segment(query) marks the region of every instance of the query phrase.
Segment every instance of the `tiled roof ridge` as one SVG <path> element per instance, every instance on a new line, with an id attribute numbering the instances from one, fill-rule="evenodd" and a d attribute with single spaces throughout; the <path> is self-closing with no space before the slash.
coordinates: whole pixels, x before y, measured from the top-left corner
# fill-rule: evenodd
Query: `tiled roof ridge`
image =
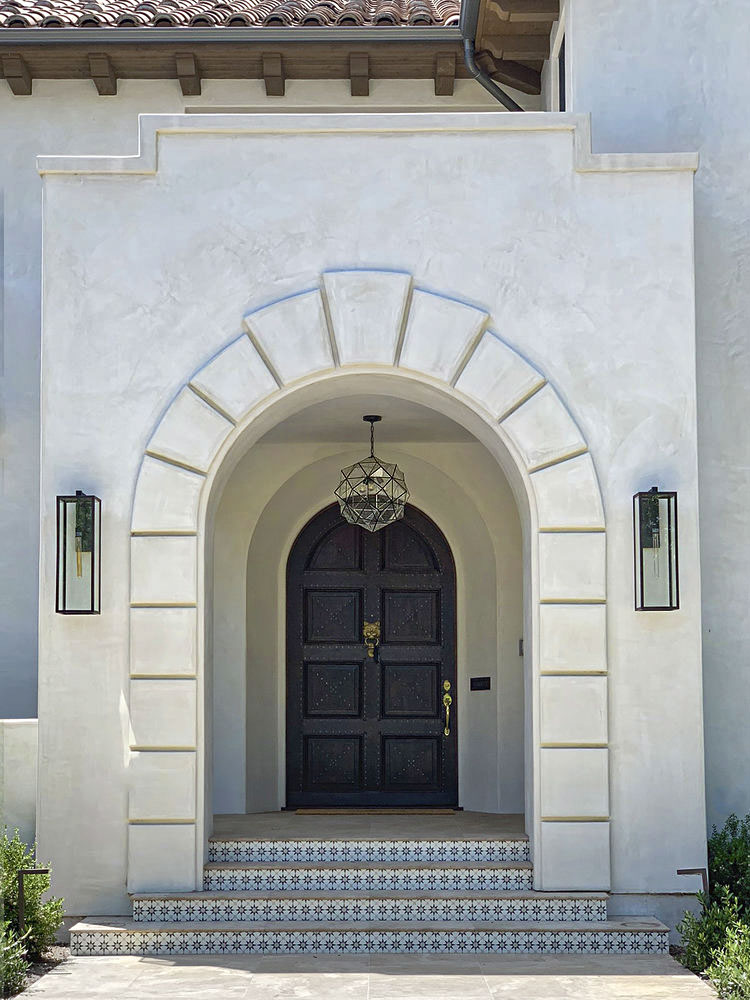
<path id="1" fill-rule="evenodd" d="M 450 26 L 458 23 L 460 0 L 0 0 L 0 28 L 63 27 L 91 28 L 144 27 L 204 27 L 231 28 L 236 27 L 291 26 Z"/>

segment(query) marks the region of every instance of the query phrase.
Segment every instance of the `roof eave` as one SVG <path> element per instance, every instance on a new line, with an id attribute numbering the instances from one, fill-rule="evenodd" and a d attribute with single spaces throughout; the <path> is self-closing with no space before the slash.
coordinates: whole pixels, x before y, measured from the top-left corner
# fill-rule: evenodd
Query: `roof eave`
<path id="1" fill-rule="evenodd" d="M 221 44 L 320 41 L 333 43 L 422 42 L 450 43 L 460 41 L 462 31 L 457 27 L 415 25 L 411 26 L 322 26 L 192 27 L 117 27 L 95 28 L 72 27 L 58 28 L 0 28 L 0 46 L 90 44 L 99 46 L 108 44 L 191 43 L 213 42 Z"/>

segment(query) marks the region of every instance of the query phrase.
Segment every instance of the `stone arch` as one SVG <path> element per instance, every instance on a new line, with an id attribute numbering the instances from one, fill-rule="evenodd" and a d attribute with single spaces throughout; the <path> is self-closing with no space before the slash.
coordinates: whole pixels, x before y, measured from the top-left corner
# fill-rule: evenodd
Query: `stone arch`
<path id="1" fill-rule="evenodd" d="M 609 887 L 609 843 L 605 519 L 600 490 L 585 439 L 555 389 L 538 370 L 490 329 L 490 316 L 480 308 L 415 286 L 410 275 L 398 271 L 344 270 L 323 273 L 320 285 L 254 310 L 244 317 L 245 332 L 210 360 L 187 381 L 163 415 L 148 442 L 136 485 L 131 524 L 129 890 L 199 888 L 204 846 L 202 683 L 204 598 L 201 578 L 203 534 L 209 490 L 230 448 L 261 412 L 302 386 L 348 373 L 400 375 L 451 396 L 490 426 L 511 458 L 526 494 L 529 511 L 529 599 L 526 655 L 532 706 L 527 741 L 531 750 L 533 780 L 527 813 L 534 854 L 537 889 L 605 889 Z"/>

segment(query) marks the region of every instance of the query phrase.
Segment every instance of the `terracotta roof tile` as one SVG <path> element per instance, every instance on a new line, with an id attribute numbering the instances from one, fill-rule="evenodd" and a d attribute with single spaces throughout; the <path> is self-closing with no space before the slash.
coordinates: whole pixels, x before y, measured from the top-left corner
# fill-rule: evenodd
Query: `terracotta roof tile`
<path id="1" fill-rule="evenodd" d="M 192 27 L 251 27 L 267 25 L 286 26 L 368 25 L 399 26 L 417 25 L 444 26 L 457 24 L 461 0 L 157 0 L 37 0 L 0 0 L 0 28 L 59 27 Z"/>

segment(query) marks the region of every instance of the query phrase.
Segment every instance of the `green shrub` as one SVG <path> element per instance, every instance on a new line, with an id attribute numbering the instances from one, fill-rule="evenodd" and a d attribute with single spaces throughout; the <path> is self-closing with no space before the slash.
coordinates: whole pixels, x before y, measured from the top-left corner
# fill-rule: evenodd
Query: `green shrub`
<path id="1" fill-rule="evenodd" d="M 742 922 L 728 928 L 724 947 L 720 950 L 707 970 L 708 975 L 721 997 L 727 1000 L 750 1000 L 750 925 Z"/>
<path id="2" fill-rule="evenodd" d="M 29 965 L 25 956 L 25 940 L 20 940 L 8 922 L 4 921 L 0 923 L 0 996 L 9 997 L 21 991 L 25 986 L 27 972 Z"/>
<path id="3" fill-rule="evenodd" d="M 721 887 L 717 892 L 717 897 L 713 902 L 702 893 L 698 893 L 698 898 L 702 905 L 702 912 L 697 916 L 687 911 L 677 928 L 682 937 L 684 952 L 680 957 L 680 961 L 693 972 L 702 973 L 711 965 L 715 957 L 725 944 L 729 928 L 737 926 L 740 921 L 740 908 L 737 900 L 726 887 Z"/>
<path id="4" fill-rule="evenodd" d="M 742 820 L 732 813 L 720 831 L 714 825 L 708 845 L 709 878 L 712 896 L 719 887 L 726 886 L 738 899 L 741 911 L 750 916 L 750 814 Z"/>
<path id="5" fill-rule="evenodd" d="M 27 875 L 24 880 L 25 912 L 25 941 L 28 957 L 34 960 L 38 959 L 47 947 L 53 943 L 63 918 L 63 904 L 61 899 L 52 899 L 42 902 L 42 896 L 50 889 L 50 875 Z M 17 830 L 11 839 L 5 831 L 0 839 L 0 894 L 5 918 L 17 936 L 19 932 L 18 917 L 18 871 L 24 868 L 46 867 L 36 862 L 33 853 L 19 837 Z"/>

